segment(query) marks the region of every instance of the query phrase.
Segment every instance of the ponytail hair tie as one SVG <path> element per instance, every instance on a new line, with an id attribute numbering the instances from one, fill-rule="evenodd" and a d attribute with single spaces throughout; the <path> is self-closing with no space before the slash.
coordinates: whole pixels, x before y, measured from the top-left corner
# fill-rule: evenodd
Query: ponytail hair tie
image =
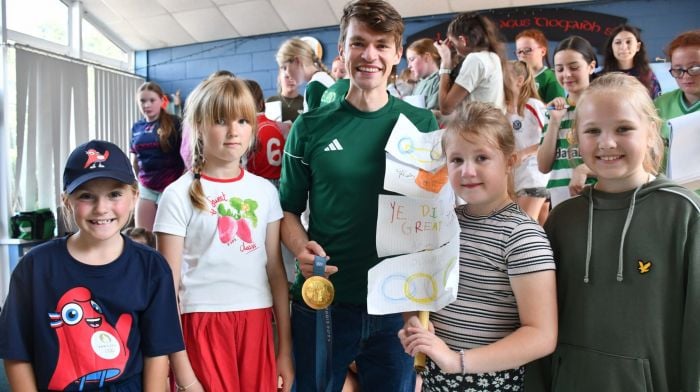
<path id="1" fill-rule="evenodd" d="M 199 172 L 194 172 L 194 179 L 198 180 L 202 177 L 201 176 Z"/>

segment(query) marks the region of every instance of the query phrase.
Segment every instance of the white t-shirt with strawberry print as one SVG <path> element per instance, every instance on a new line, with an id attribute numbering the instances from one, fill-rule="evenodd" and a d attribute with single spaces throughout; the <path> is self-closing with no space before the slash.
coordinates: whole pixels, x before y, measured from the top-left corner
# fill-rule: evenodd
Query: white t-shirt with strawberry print
<path id="1" fill-rule="evenodd" d="M 181 280 L 179 295 L 181 313 L 237 311 L 272 307 L 272 296 L 266 271 L 267 257 L 265 245 L 267 225 L 283 218 L 277 190 L 268 180 L 243 170 L 238 178 L 228 179 L 211 178 L 203 174 L 200 181 L 208 203 L 208 210 L 201 211 L 194 208 L 189 197 L 189 189 L 194 176 L 190 171 L 166 188 L 160 200 L 153 231 L 184 237 Z"/>

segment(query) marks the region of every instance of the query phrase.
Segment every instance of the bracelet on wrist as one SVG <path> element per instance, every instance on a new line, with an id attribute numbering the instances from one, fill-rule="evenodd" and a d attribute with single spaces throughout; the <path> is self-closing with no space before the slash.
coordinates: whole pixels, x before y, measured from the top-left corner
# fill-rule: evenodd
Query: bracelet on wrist
<path id="1" fill-rule="evenodd" d="M 459 350 L 460 358 L 460 364 L 461 374 L 464 375 L 466 374 L 465 369 L 466 368 L 465 363 L 465 359 L 464 350 L 462 349 Z"/>
<path id="2" fill-rule="evenodd" d="M 448 68 L 441 68 L 438 70 L 438 74 L 440 75 L 447 74 L 449 75 L 452 71 L 452 69 Z"/>
<path id="3" fill-rule="evenodd" d="M 189 388 L 195 385 L 198 381 L 195 377 L 195 380 L 191 383 L 185 386 L 180 386 L 179 384 L 175 383 L 175 384 L 177 391 L 185 391 Z"/>

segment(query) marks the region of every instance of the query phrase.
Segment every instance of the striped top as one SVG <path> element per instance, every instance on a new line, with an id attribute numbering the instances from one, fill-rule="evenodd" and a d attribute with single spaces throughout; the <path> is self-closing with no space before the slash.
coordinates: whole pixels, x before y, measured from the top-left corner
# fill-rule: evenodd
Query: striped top
<path id="1" fill-rule="evenodd" d="M 572 130 L 575 107 L 571 104 L 561 121 L 555 149 L 555 156 L 547 188 L 550 192 L 551 198 L 552 208 L 570 197 L 569 191 L 568 187 L 573 173 L 573 168 L 583 163 L 579 153 L 578 148 L 570 148 L 569 135 Z M 549 125 L 545 125 L 544 133 L 547 132 Z"/>
<path id="2" fill-rule="evenodd" d="M 457 300 L 431 316 L 437 336 L 444 340 L 449 347 L 454 350 L 474 348 L 492 343 L 508 335 L 518 328 L 520 324 L 516 300 L 511 287 L 509 277 L 546 270 L 554 270 L 555 266 L 549 242 L 542 228 L 525 214 L 516 204 L 512 203 L 489 216 L 481 217 L 467 215 L 466 205 L 457 207 L 456 211 L 461 229 L 460 238 L 460 280 Z"/>

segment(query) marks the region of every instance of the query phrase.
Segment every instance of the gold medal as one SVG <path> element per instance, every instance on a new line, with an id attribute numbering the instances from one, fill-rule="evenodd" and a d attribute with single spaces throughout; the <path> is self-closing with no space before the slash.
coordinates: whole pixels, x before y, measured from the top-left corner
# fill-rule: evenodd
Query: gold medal
<path id="1" fill-rule="evenodd" d="M 304 301 L 310 308 L 317 310 L 325 309 L 331 304 L 334 298 L 334 286 L 328 279 L 322 276 L 312 276 L 307 278 L 302 287 L 301 293 Z"/>

